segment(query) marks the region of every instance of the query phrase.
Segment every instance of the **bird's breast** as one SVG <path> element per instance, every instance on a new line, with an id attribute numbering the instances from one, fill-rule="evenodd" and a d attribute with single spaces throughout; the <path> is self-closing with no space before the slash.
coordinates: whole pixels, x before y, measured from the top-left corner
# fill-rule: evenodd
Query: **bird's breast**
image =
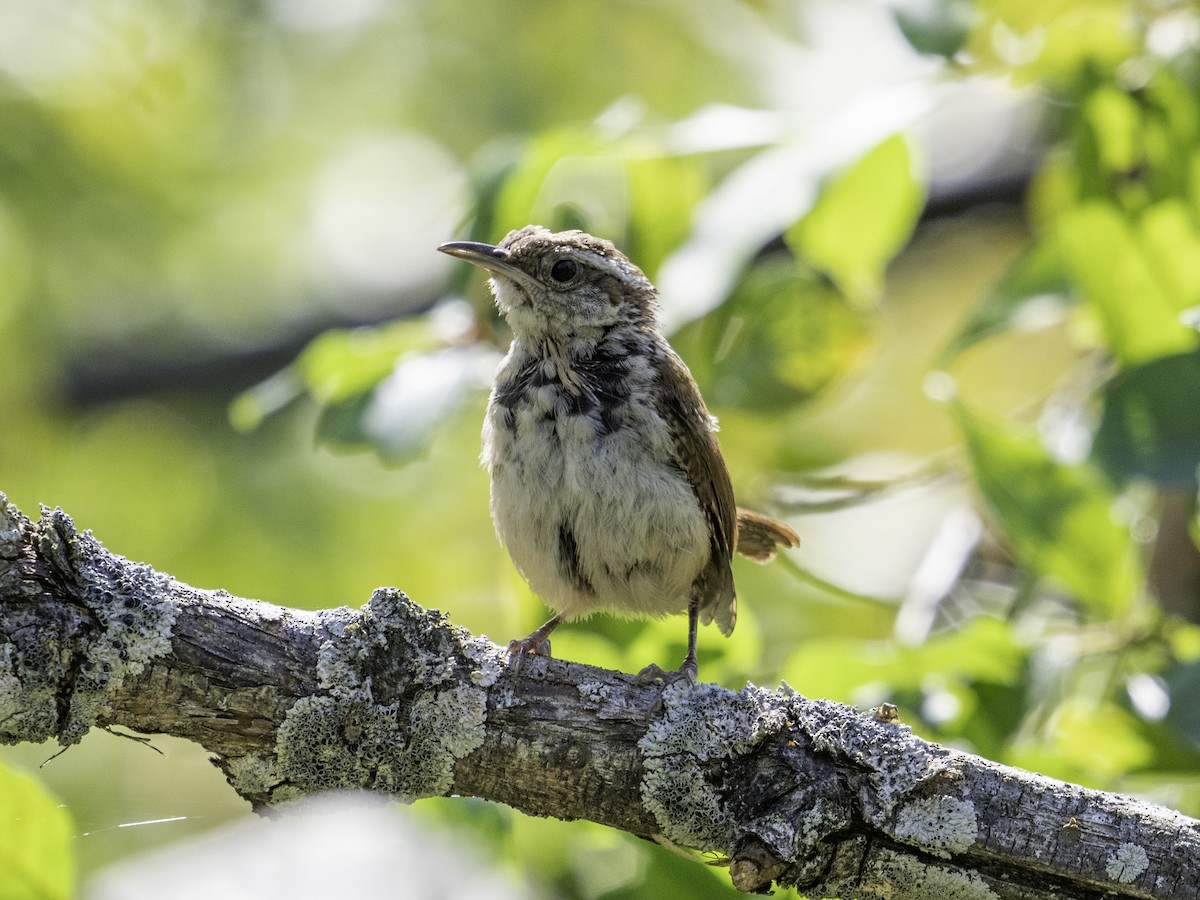
<path id="1" fill-rule="evenodd" d="M 669 428 L 656 410 L 654 372 L 649 360 L 627 355 L 613 361 L 595 358 L 575 361 L 567 378 L 559 361 L 543 358 L 505 360 L 489 401 L 484 430 L 483 460 L 491 474 L 492 515 L 499 535 L 534 590 L 552 607 L 572 617 L 601 609 L 634 614 L 674 613 L 686 607 L 691 585 L 707 558 L 709 544 L 706 521 L 678 460 Z"/>

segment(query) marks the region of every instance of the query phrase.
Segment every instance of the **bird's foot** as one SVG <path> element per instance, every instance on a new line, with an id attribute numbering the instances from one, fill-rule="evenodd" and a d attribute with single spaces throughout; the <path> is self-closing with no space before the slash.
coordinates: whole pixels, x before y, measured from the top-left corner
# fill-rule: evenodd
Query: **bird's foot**
<path id="1" fill-rule="evenodd" d="M 694 685 L 698 678 L 698 665 L 695 657 L 689 655 L 684 660 L 679 669 L 674 671 L 664 670 L 656 664 L 649 664 L 640 671 L 637 677 L 639 683 L 649 683 L 655 681 L 662 681 L 664 688 L 684 680 L 688 685 Z"/>
<path id="2" fill-rule="evenodd" d="M 524 639 L 510 641 L 507 650 L 509 657 L 519 659 L 528 655 L 551 657 L 551 641 L 535 632 Z"/>
<path id="3" fill-rule="evenodd" d="M 540 633 L 540 629 L 523 639 L 515 639 L 510 642 L 507 649 L 509 664 L 514 676 L 520 676 L 524 661 L 531 656 L 551 657 L 551 643 L 549 638 Z"/>
<path id="4" fill-rule="evenodd" d="M 645 684 L 655 681 L 661 681 L 662 689 L 651 707 L 649 712 L 652 717 L 661 714 L 664 709 L 663 693 L 671 686 L 682 682 L 690 686 L 696 684 L 698 677 L 698 665 L 694 656 L 689 654 L 684 660 L 679 669 L 674 671 L 664 670 L 656 664 L 649 664 L 640 671 L 637 677 L 639 683 Z"/>

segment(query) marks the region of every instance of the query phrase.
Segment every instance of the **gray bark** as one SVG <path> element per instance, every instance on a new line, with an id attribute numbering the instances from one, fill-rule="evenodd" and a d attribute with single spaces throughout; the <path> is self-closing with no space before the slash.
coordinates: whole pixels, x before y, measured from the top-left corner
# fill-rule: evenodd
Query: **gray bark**
<path id="1" fill-rule="evenodd" d="M 871 898 L 1200 898 L 1200 823 L 1165 808 L 1052 780 L 922 741 L 884 709 L 863 713 L 839 704 L 749 686 L 736 692 L 711 684 L 646 685 L 631 676 L 559 660 L 529 658 L 515 676 L 501 648 L 450 624 L 444 614 L 420 608 L 395 589 L 378 590 L 362 608 L 306 612 L 192 587 L 110 553 L 57 509 L 32 523 L 0 495 L 0 742 L 79 741 L 90 728 L 117 726 L 190 738 L 211 751 L 233 789 L 257 808 L 333 788 L 365 789 L 407 800 L 450 793 L 488 798 L 535 815 L 588 819 L 668 844 L 725 856 L 734 885 L 746 892 L 792 884 L 809 896 Z"/>

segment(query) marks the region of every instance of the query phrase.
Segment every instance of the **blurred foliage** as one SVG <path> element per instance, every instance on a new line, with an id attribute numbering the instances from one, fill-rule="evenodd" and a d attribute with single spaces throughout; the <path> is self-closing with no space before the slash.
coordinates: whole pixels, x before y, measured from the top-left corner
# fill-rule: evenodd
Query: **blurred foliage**
<path id="1" fill-rule="evenodd" d="M 1056 582 L 1103 620 L 1129 613 L 1144 581 L 1128 526 L 1112 519 L 1116 498 L 1110 485 L 1095 468 L 1083 463 L 1067 465 L 1053 459 L 1034 435 L 1018 433 L 1015 428 L 982 423 L 960 409 L 959 417 L 975 482 L 1011 546 L 1014 556 L 1031 571 Z"/>
<path id="2" fill-rule="evenodd" d="M 1191 5 L 1171 0 L 947 0 L 719 2 L 701 16 L 690 3 L 563 4 L 536 16 L 522 3 L 279 0 L 219 9 L 190 1 L 0 5 L 0 487 L 24 510 L 59 504 L 116 552 L 146 560 L 186 581 L 292 605 L 358 604 L 383 583 L 502 641 L 527 632 L 546 615 L 495 543 L 477 454 L 482 402 L 507 335 L 478 273 L 433 252 L 447 238 L 495 241 L 525 223 L 584 228 L 614 240 L 659 285 L 665 325 L 722 421 L 721 441 L 742 502 L 788 516 L 805 544 L 770 567 L 735 564 L 742 604 L 735 637 L 701 634 L 702 677 L 733 685 L 787 681 L 803 693 L 867 705 L 890 699 L 919 734 L 1013 764 L 1200 813 L 1200 723 L 1191 700 L 1200 681 L 1200 522 L 1195 515 L 1200 444 L 1200 19 Z M 157 738 L 168 759 L 99 733 L 39 772 L 73 812 L 81 871 L 246 813 L 196 747 Z M 725 875 L 598 827 L 532 820 L 473 800 L 418 803 L 413 814 L 442 817 L 564 898 L 731 892 Z M 630 671 L 683 654 L 684 624 L 596 619 L 556 634 L 555 654 Z M 10 748 L 5 758 L 36 766 L 52 748 Z M 48 847 L 67 820 L 42 803 Z"/>
<path id="3" fill-rule="evenodd" d="M 892 257 L 907 243 L 924 202 L 923 186 L 916 178 L 908 146 L 901 135 L 886 140 L 844 170 L 831 177 L 825 185 L 817 202 L 807 214 L 788 229 L 785 238 L 795 254 L 828 275 L 850 299 L 862 298 L 873 302 L 881 289 L 885 270 Z"/>
<path id="4" fill-rule="evenodd" d="M 0 763 L 0 895 L 13 900 L 58 900 L 70 897 L 74 890 L 74 861 L 71 845 L 72 824 L 69 813 L 53 799 L 36 779 Z"/>

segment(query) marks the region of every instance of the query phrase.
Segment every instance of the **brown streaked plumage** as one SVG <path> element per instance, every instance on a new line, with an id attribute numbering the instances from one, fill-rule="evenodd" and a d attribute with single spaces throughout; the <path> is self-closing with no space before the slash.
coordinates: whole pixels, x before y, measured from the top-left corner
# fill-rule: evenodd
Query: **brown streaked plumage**
<path id="1" fill-rule="evenodd" d="M 498 370 L 485 417 L 483 459 L 491 475 L 491 510 L 498 534 L 521 573 L 556 615 L 524 640 L 511 642 L 510 653 L 548 652 L 548 636 L 560 622 L 603 611 L 630 616 L 689 612 L 688 653 L 676 674 L 648 665 L 642 675 L 696 680 L 696 625 L 716 621 L 723 634 L 731 634 L 737 618 L 731 563 L 735 550 L 757 561 L 769 561 L 778 546 L 798 546 L 797 534 L 781 521 L 736 508 L 731 483 L 715 437 L 716 426 L 687 367 L 668 344 L 657 324 L 655 290 L 643 273 L 609 242 L 578 231 L 553 233 L 537 225 L 510 232 L 499 245 L 451 241 L 438 249 L 489 270 L 496 303 L 513 330 L 513 344 Z"/>

